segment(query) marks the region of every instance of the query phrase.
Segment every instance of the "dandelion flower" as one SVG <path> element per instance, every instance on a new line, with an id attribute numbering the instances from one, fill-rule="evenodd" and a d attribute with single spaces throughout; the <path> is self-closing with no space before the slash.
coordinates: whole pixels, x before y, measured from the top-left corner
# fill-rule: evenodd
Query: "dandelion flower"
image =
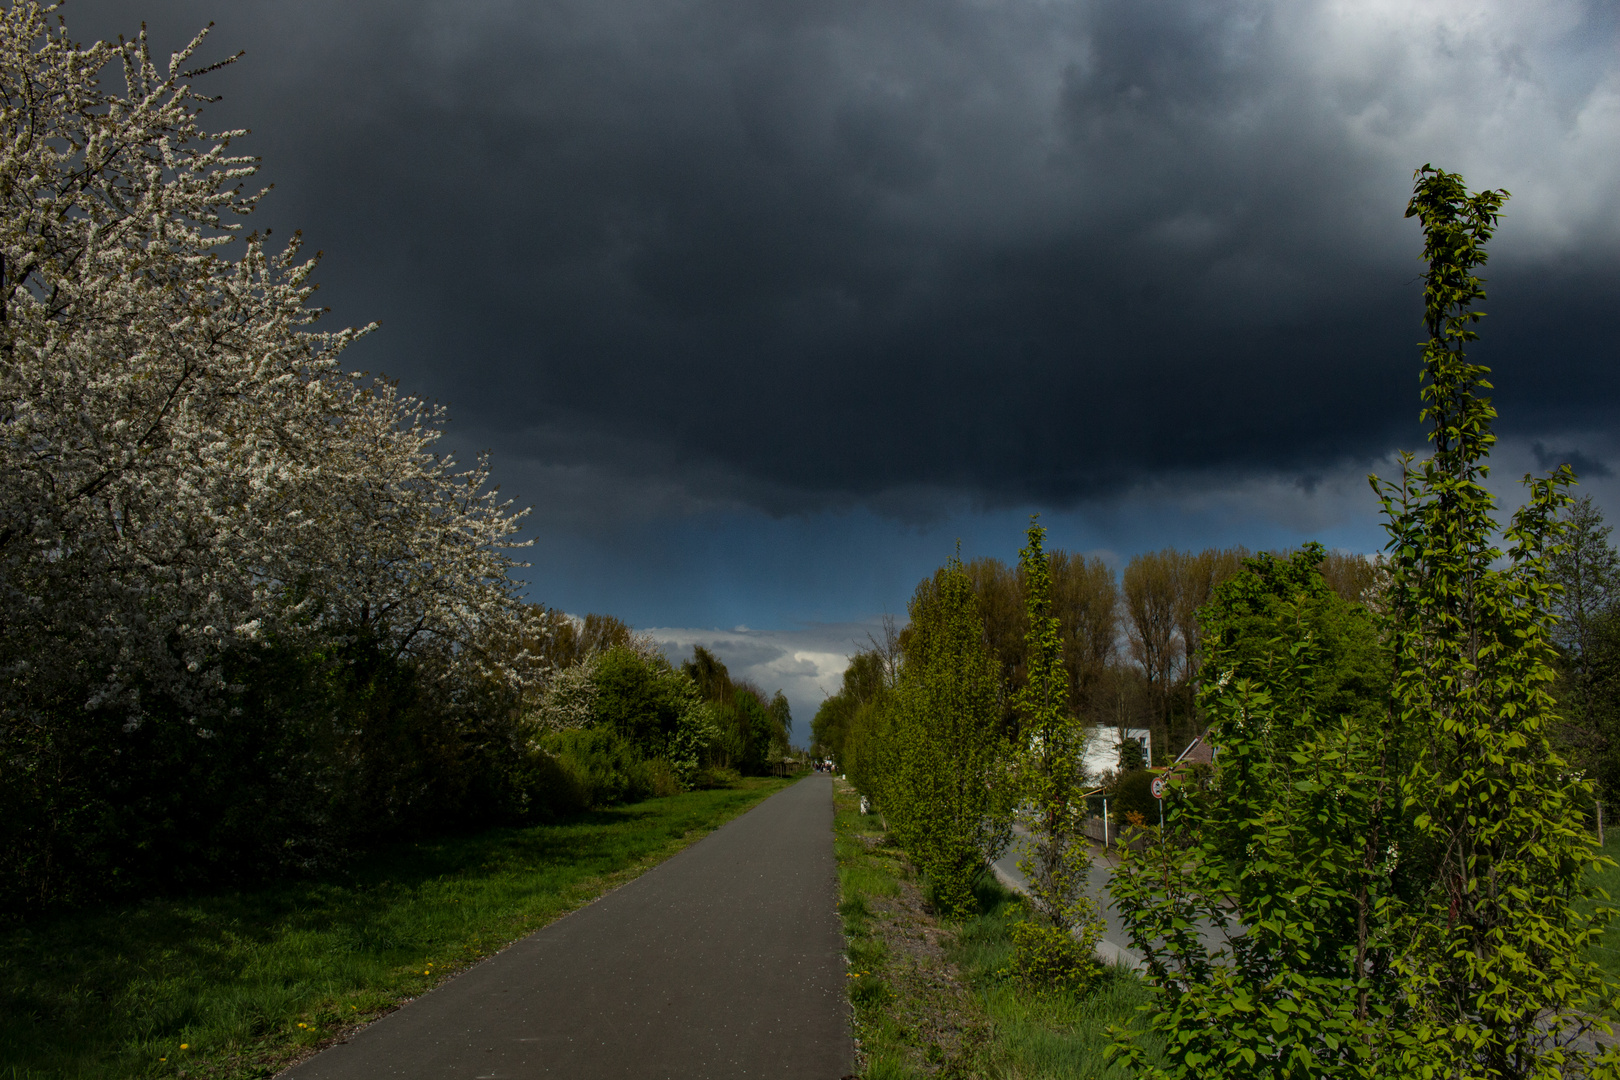
<path id="1" fill-rule="evenodd" d="M 185 1043 L 181 1043 L 179 1048 L 182 1050 L 185 1050 L 189 1048 L 189 1044 Z"/>

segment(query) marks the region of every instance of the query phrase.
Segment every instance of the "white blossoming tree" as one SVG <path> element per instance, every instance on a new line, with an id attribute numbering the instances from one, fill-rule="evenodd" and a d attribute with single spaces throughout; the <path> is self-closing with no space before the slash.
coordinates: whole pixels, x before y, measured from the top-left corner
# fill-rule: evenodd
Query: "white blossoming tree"
<path id="1" fill-rule="evenodd" d="M 4 726 L 0 811 L 38 826 L 20 841 L 21 864 L 0 869 L 25 879 L 52 856 L 26 839 L 69 827 L 40 808 L 77 766 L 75 754 L 109 752 L 104 734 L 74 738 L 84 725 L 131 733 L 167 715 L 206 739 L 233 714 L 230 657 L 274 644 L 317 652 L 359 634 L 392 661 L 430 658 L 435 676 L 524 689 L 536 675 L 527 650 L 510 644 L 537 631 L 508 574 L 520 515 L 495 495 L 484 460 L 467 470 L 434 451 L 443 415 L 386 383 L 342 372 L 339 354 L 369 328 L 316 332 L 312 269 L 296 238 L 278 250 L 243 226 L 265 191 L 246 186 L 257 165 L 231 148 L 243 132 L 205 132 L 194 79 L 219 65 L 192 67 L 203 33 L 161 67 L 152 60 L 144 31 L 134 41 L 75 46 L 50 8 L 19 0 L 0 12 L 0 721 Z M 121 91 L 102 86 L 105 72 L 122 68 Z"/>

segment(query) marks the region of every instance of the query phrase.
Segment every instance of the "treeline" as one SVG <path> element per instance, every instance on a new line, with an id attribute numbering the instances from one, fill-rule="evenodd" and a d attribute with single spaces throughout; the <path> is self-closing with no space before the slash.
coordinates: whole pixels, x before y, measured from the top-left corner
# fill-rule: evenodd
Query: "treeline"
<path id="1" fill-rule="evenodd" d="M 1043 532 L 1037 528 L 1015 570 L 992 558 L 949 562 L 916 586 L 903 630 L 886 620 L 883 637 L 851 657 L 840 690 L 824 702 L 812 723 L 815 752 L 833 757 L 856 787 L 880 806 L 897 838 L 927 870 L 944 907 L 966 905 L 971 883 L 1005 844 L 1015 803 L 1063 792 L 1053 820 L 1089 816 L 1082 791 L 1093 779 L 1082 772 L 1083 749 L 1095 724 L 1162 725 L 1158 730 L 1205 732 L 1198 671 L 1210 666 L 1228 677 L 1260 677 L 1283 610 L 1310 634 L 1319 671 L 1309 705 L 1332 714 L 1372 718 L 1385 704 L 1387 670 L 1372 619 L 1381 597 L 1379 563 L 1308 544 L 1292 552 L 1247 555 L 1241 549 L 1192 553 L 1161 551 L 1131 560 L 1122 590 L 1100 562 L 1042 550 Z M 1136 743 L 1126 740 L 1107 789 L 1117 822 L 1158 820 L 1146 762 Z M 1171 612 L 1153 652 L 1143 651 L 1133 606 Z M 1127 648 L 1103 648 L 1085 632 L 1103 626 L 1127 637 Z M 939 821 L 975 823 L 966 833 L 944 841 L 928 832 Z M 1185 711 L 1170 714 L 1186 727 L 1169 726 L 1159 710 L 1182 695 L 1195 698 Z M 1048 904 L 1055 911 L 1081 902 L 1059 888 Z M 1174 658 L 1155 675 L 1138 657 Z M 1060 783 L 1050 775 L 1055 752 L 1070 774 Z M 1187 613 L 1188 596 L 1204 600 Z"/>
<path id="2" fill-rule="evenodd" d="M 1389 544 L 1377 564 L 1331 563 L 1316 544 L 1283 555 L 1148 556 L 1127 569 L 1116 610 L 1149 708 L 1172 733 L 1178 715 L 1207 725 L 1214 765 L 1169 773 L 1164 822 L 1141 820 L 1108 886 L 1153 994 L 1138 1030 L 1112 1031 L 1109 1056 L 1131 1075 L 1150 1078 L 1450 1076 L 1615 1076 L 1620 1060 L 1595 1037 L 1620 1010 L 1620 992 L 1590 956 L 1611 916 L 1585 876 L 1603 861 L 1584 816 L 1615 755 L 1616 554 L 1592 505 L 1570 499 L 1571 468 L 1525 479 L 1526 502 L 1500 527 L 1485 479 L 1494 435 L 1487 369 L 1466 359 L 1484 293 L 1478 273 L 1506 193 L 1469 193 L 1459 176 L 1423 166 L 1407 213 L 1423 225 L 1425 326 L 1421 393 L 1432 456 L 1402 455 L 1395 480 L 1374 480 Z M 1072 967 L 1083 970 L 1097 914 L 1080 893 L 1088 857 L 1074 839 L 1080 766 L 1085 702 L 1064 647 L 1080 635 L 1062 616 L 1056 574 L 1033 527 L 1016 576 L 949 563 L 916 590 L 907 627 L 857 658 L 817 737 L 838 738 L 848 777 L 875 800 L 945 912 L 970 913 L 972 880 L 1003 848 L 1014 811 L 1028 824 L 1036 849 L 1026 861 L 1038 916 L 1014 937 L 1018 951 L 1049 958 L 1081 936 Z M 1009 649 L 994 579 L 1020 580 L 1026 623 L 1021 654 Z"/>
<path id="3" fill-rule="evenodd" d="M 1046 554 L 1050 567 L 1052 615 L 1057 621 L 1067 699 L 1074 714 L 1088 724 L 1150 729 L 1156 755 L 1177 753 L 1205 728 L 1196 704 L 1201 643 L 1199 614 L 1220 584 L 1241 570 L 1253 553 L 1242 547 L 1193 551 L 1165 549 L 1132 557 L 1119 576 L 1101 559 L 1054 549 Z M 970 585 L 1002 688 L 1002 720 L 1012 723 L 1012 702 L 1028 680 L 1025 570 L 988 555 L 961 563 L 961 572 Z M 813 750 L 840 761 L 847 736 L 862 709 L 885 683 L 894 684 L 910 628 L 897 631 L 890 621 L 883 642 L 876 641 L 852 658 L 839 691 L 824 701 L 812 723 Z M 1379 569 L 1368 557 L 1316 547 L 1315 572 L 1334 593 L 1357 604 L 1374 599 Z M 918 597 L 937 588 L 937 575 L 918 584 Z M 1261 556 L 1288 559 L 1289 552 Z"/>
<path id="4" fill-rule="evenodd" d="M 375 843 L 434 830 L 511 822 L 760 768 L 786 743 L 787 703 L 732 680 L 706 652 L 676 669 L 612 618 L 569 619 L 526 603 L 514 575 L 522 513 L 499 498 L 486 460 L 465 467 L 437 450 L 444 414 L 385 380 L 343 370 L 342 351 L 370 329 L 317 332 L 313 272 L 296 236 L 278 251 L 241 225 L 264 194 L 247 183 L 258 163 L 229 149 L 235 134 L 205 131 L 190 58 L 201 36 L 163 67 L 153 63 L 145 39 L 78 47 L 52 11 L 22 0 L 0 9 L 0 337 L 0 912 L 35 912 L 95 898 L 311 872 Z M 126 76 L 116 92 L 96 81 L 107 67 Z"/>

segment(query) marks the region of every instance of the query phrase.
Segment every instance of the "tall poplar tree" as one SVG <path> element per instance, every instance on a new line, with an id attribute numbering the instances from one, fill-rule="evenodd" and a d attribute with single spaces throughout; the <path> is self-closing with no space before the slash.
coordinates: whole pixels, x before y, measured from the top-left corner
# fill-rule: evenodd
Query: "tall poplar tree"
<path id="1" fill-rule="evenodd" d="M 1601 926 L 1580 916 L 1573 906 L 1595 853 L 1580 818 L 1591 791 L 1549 747 L 1549 725 L 1556 719 L 1552 641 L 1555 595 L 1547 558 L 1563 547 L 1560 514 L 1575 476 L 1565 465 L 1543 479 L 1524 478 L 1530 497 L 1505 530 L 1507 562 L 1495 544 L 1494 500 L 1483 485 L 1494 436 L 1487 369 L 1466 359 L 1484 292 L 1478 274 L 1507 192 L 1468 193 L 1460 176 L 1424 166 L 1407 212 L 1424 226 L 1426 261 L 1423 418 L 1431 424 L 1432 456 L 1414 467 L 1406 457 L 1400 482 L 1379 485 L 1390 534 L 1394 705 L 1413 749 L 1401 794 L 1414 811 L 1415 857 L 1427 869 L 1425 887 L 1392 926 L 1405 946 L 1399 960 L 1413 1014 L 1403 1061 L 1448 1075 L 1559 1076 L 1574 1055 L 1568 1035 L 1586 1027 L 1599 1004 L 1600 976 L 1581 955 Z"/>
<path id="2" fill-rule="evenodd" d="M 1051 568 L 1043 547 L 1045 530 L 1032 518 L 1020 564 L 1025 600 L 1027 629 L 1025 640 L 1027 680 L 1013 701 L 1020 721 L 1022 797 L 1035 811 L 1033 850 L 1020 861 L 1038 908 L 1059 931 L 1081 930 L 1086 955 L 1092 951 L 1099 932 L 1096 903 L 1085 892 L 1091 866 L 1090 853 L 1081 830 L 1085 731 L 1068 706 L 1068 680 L 1063 661 L 1063 642 L 1058 618 L 1053 614 Z"/>
<path id="3" fill-rule="evenodd" d="M 1002 694 L 998 666 L 987 645 L 983 622 L 971 581 L 958 558 L 954 558 L 913 598 L 906 658 L 890 723 L 884 735 L 882 779 L 879 788 L 887 819 L 913 860 L 926 873 L 935 904 L 950 917 L 969 915 L 974 906 L 973 885 L 1008 844 L 1011 825 L 1010 747 L 1001 728 Z"/>

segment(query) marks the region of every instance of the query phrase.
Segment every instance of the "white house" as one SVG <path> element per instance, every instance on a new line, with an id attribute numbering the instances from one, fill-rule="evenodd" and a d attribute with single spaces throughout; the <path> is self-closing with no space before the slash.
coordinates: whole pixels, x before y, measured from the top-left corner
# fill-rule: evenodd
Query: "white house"
<path id="1" fill-rule="evenodd" d="M 1096 783 L 1104 772 L 1114 772 L 1118 770 L 1120 749 L 1122 737 L 1136 741 L 1142 747 L 1146 763 L 1152 765 L 1154 761 L 1151 749 L 1151 731 L 1146 728 L 1120 728 L 1109 725 L 1095 725 L 1088 738 L 1083 769 L 1088 783 Z"/>

